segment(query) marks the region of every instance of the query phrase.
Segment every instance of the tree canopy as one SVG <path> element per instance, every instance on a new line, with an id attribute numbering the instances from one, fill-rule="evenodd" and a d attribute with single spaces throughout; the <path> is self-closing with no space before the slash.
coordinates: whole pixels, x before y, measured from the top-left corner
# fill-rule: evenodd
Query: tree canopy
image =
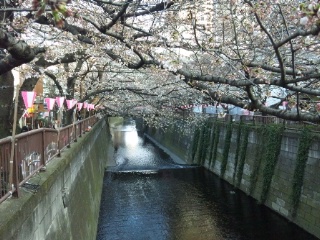
<path id="1" fill-rule="evenodd" d="M 69 2 L 62 0 L 29 0 L 23 1 L 11 0 L 10 2 L 4 1 L 0 10 L 2 22 L 0 30 L 0 72 L 3 76 L 12 70 L 18 71 L 24 80 L 22 89 L 32 88 L 39 78 L 46 78 L 53 82 L 60 94 L 83 101 L 94 101 L 100 105 L 100 111 L 114 115 L 155 113 L 159 115 L 173 113 L 182 106 L 188 104 L 218 104 L 223 103 L 289 120 L 319 123 L 319 60 L 319 42 L 318 35 L 320 30 L 318 1 L 276 0 L 217 0 L 213 1 L 201 0 L 196 1 L 186 0 L 159 1 L 135 0 L 81 0 Z M 8 103 L 8 97 L 0 101 Z M 286 108 L 278 107 L 287 103 Z"/>

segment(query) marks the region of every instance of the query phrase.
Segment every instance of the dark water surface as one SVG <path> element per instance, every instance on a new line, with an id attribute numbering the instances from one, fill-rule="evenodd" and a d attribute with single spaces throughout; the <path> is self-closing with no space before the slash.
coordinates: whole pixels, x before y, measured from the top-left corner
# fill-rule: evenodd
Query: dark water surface
<path id="1" fill-rule="evenodd" d="M 174 163 L 172 159 L 151 144 L 139 138 L 136 131 L 127 130 L 113 133 L 116 151 L 115 156 L 117 166 L 107 169 L 105 174 L 97 236 L 98 240 L 108 240 L 117 239 L 121 240 L 174 239 L 180 240 L 217 239 L 277 239 L 281 240 L 304 239 L 310 240 L 317 239 L 265 207 L 258 205 L 255 200 L 236 190 L 230 185 L 203 168 L 188 166 L 184 167 Z"/>

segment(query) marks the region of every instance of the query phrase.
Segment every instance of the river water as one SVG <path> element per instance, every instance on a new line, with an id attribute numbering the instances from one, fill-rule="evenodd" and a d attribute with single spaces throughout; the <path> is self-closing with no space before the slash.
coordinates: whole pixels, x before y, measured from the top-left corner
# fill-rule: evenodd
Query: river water
<path id="1" fill-rule="evenodd" d="M 235 189 L 229 184 L 221 180 L 214 174 L 201 167 L 190 166 L 177 164 L 166 154 L 147 140 L 140 137 L 133 124 L 116 129 L 112 132 L 115 150 L 115 166 L 107 168 L 104 180 L 97 236 L 97 240 L 111 240 L 115 239 L 124 240 L 200 240 L 247 239 L 257 240 L 261 239 L 284 240 L 310 240 L 317 239 L 306 232 L 265 207 L 260 205 L 253 199 Z"/>

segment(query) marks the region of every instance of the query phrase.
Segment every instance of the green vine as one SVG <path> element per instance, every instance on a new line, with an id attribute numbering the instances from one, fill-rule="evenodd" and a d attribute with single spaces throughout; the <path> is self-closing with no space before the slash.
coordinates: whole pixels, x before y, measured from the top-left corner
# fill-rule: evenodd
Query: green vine
<path id="1" fill-rule="evenodd" d="M 220 128 L 221 130 L 220 122 L 219 124 L 216 120 L 215 125 L 214 132 L 214 136 L 212 148 L 212 154 L 210 162 L 211 162 L 211 169 L 214 168 L 217 156 L 218 148 L 219 139 L 220 135 Z"/>
<path id="2" fill-rule="evenodd" d="M 280 152 L 281 146 L 282 135 L 284 128 L 282 125 L 268 125 L 266 126 L 267 134 L 267 143 L 265 155 L 264 154 L 264 159 L 266 164 L 263 173 L 263 181 L 261 197 L 260 199 L 261 203 L 264 203 L 267 198 L 269 191 L 275 167 L 277 162 L 278 156 Z"/>
<path id="3" fill-rule="evenodd" d="M 312 143 L 313 136 L 308 128 L 304 128 L 301 133 L 298 150 L 293 178 L 292 193 L 291 192 L 292 210 L 292 215 L 295 216 L 296 214 L 300 199 L 302 189 L 305 170 L 306 165 L 308 158 L 309 149 Z"/>
<path id="4" fill-rule="evenodd" d="M 236 142 L 237 149 L 236 147 L 235 159 L 234 170 L 233 179 L 233 183 L 235 183 L 235 178 L 238 164 L 239 154 L 241 146 L 240 147 L 241 141 L 240 143 L 241 138 L 241 134 L 243 125 L 243 122 L 239 122 L 241 123 L 238 125 L 237 137 Z"/>
<path id="5" fill-rule="evenodd" d="M 248 144 L 249 130 L 249 126 L 245 125 L 243 127 L 243 133 L 242 142 L 240 148 L 238 168 L 237 174 L 237 178 L 236 187 L 238 187 L 239 188 L 241 181 L 243 173 L 244 166 L 246 157 L 247 148 Z"/>
<path id="6" fill-rule="evenodd" d="M 222 159 L 220 173 L 223 178 L 226 168 L 228 160 L 229 151 L 231 142 L 232 130 L 232 121 L 229 121 L 226 126 L 226 131 L 225 142 L 224 146 Z"/>
<path id="7" fill-rule="evenodd" d="M 252 169 L 252 172 L 250 176 L 250 183 L 249 194 L 252 195 L 255 189 L 258 178 L 258 174 L 263 157 L 266 150 L 266 145 L 267 135 L 266 126 L 264 125 L 260 126 L 262 127 L 256 128 L 257 142 L 255 145 L 256 146 L 255 151 L 255 156 Z"/>
<path id="8" fill-rule="evenodd" d="M 191 158 L 193 163 L 195 162 L 195 159 L 197 151 L 199 141 L 200 137 L 200 133 L 201 129 L 200 127 L 196 127 L 194 134 L 192 146 Z"/>
<path id="9" fill-rule="evenodd" d="M 210 138 L 210 142 L 208 148 L 209 148 L 208 157 L 209 163 L 208 161 L 209 170 L 212 163 L 213 148 L 215 136 L 215 130 L 217 126 L 216 121 L 216 119 L 215 119 L 212 126 L 211 125 L 210 133 L 211 131 Z"/>
<path id="10" fill-rule="evenodd" d="M 204 165 L 205 160 L 207 153 L 207 152 L 209 145 L 211 129 L 210 127 L 211 127 L 210 119 L 208 119 L 204 125 L 203 123 L 202 130 L 201 139 L 201 143 L 199 153 L 199 163 L 202 165 Z"/>
<path id="11" fill-rule="evenodd" d="M 201 163 L 202 146 L 203 136 L 204 129 L 203 128 L 203 124 L 200 129 L 200 134 L 197 148 L 196 161 L 196 163 L 200 165 Z"/>

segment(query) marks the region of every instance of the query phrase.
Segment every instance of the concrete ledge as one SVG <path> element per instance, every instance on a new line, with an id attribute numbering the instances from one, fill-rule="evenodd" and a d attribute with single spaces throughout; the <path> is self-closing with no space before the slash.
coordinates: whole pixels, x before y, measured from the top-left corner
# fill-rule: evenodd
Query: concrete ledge
<path id="1" fill-rule="evenodd" d="M 145 133 L 144 136 L 148 138 L 151 142 L 161 149 L 171 157 L 175 163 L 180 164 L 186 165 L 187 163 L 177 155 L 173 152 L 167 148 L 163 145 L 161 144 L 149 135 Z"/>

